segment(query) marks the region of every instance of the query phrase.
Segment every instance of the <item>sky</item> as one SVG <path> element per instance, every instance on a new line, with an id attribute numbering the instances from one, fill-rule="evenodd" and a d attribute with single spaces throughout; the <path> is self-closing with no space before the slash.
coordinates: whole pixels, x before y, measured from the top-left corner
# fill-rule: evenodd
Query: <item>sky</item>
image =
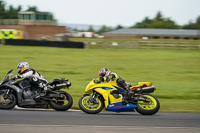
<path id="1" fill-rule="evenodd" d="M 126 26 L 130 26 L 134 25 L 138 22 L 141 22 L 145 17 L 154 18 L 159 10 L 161 12 L 164 18 L 170 18 L 175 21 L 178 25 L 182 25 L 187 24 L 191 21 L 194 22 L 200 14 L 200 0 L 4 0 L 7 6 L 12 5 L 15 7 L 22 6 L 22 10 L 26 10 L 30 6 L 36 6 L 39 11 L 45 12 L 49 12 L 53 13 L 55 19 L 57 19 L 58 23 L 82 24 L 98 25 L 115 26 L 119 25 Z"/>

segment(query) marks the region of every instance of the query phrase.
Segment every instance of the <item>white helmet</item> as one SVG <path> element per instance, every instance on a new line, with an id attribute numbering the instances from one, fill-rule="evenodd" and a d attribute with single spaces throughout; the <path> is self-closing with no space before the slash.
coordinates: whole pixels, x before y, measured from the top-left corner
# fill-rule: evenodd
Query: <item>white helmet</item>
<path id="1" fill-rule="evenodd" d="M 24 72 L 25 70 L 29 69 L 29 63 L 27 62 L 20 62 L 17 67 L 18 70 L 19 68 L 20 73 Z"/>

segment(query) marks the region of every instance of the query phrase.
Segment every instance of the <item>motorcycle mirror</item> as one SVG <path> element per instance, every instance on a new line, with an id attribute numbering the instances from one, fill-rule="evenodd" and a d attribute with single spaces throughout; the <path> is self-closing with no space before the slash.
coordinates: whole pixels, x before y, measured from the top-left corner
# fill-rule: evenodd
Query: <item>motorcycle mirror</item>
<path id="1" fill-rule="evenodd" d="M 9 70 L 7 74 L 11 73 L 13 70 L 12 68 L 11 70 Z"/>

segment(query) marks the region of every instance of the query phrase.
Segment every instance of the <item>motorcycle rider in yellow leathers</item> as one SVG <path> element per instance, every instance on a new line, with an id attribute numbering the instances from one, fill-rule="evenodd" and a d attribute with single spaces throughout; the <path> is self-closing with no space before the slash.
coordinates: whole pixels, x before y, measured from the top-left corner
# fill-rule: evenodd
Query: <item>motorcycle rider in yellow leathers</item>
<path id="1" fill-rule="evenodd" d="M 122 104 L 124 105 L 128 104 L 127 103 L 128 96 L 132 95 L 134 93 L 130 90 L 131 84 L 127 82 L 118 76 L 116 73 L 112 72 L 107 68 L 102 68 L 101 70 L 100 68 L 99 74 L 99 78 L 95 79 L 94 82 L 97 83 L 105 82 L 116 81 L 117 85 L 121 87 L 125 90 L 126 90 L 127 94 L 124 95 L 122 100 Z"/>

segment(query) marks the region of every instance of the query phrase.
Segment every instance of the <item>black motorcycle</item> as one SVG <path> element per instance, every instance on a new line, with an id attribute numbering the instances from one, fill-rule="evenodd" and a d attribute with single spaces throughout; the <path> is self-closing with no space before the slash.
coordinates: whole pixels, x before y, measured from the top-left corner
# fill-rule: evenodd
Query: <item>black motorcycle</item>
<path id="1" fill-rule="evenodd" d="M 38 95 L 42 92 L 38 88 L 34 87 L 33 86 L 27 78 L 21 80 L 17 80 L 17 81 L 13 78 L 9 78 L 12 74 L 10 73 L 14 70 L 10 70 L 5 77 L 0 83 L 0 109 L 11 109 L 15 107 L 16 104 L 18 107 L 29 108 L 47 108 L 49 104 L 53 109 L 54 109 L 58 111 L 65 111 L 71 108 L 73 101 L 71 95 L 64 91 L 60 91 L 60 89 L 71 86 L 71 83 L 66 79 L 55 79 L 47 84 L 48 90 L 45 95 L 38 98 Z"/>

